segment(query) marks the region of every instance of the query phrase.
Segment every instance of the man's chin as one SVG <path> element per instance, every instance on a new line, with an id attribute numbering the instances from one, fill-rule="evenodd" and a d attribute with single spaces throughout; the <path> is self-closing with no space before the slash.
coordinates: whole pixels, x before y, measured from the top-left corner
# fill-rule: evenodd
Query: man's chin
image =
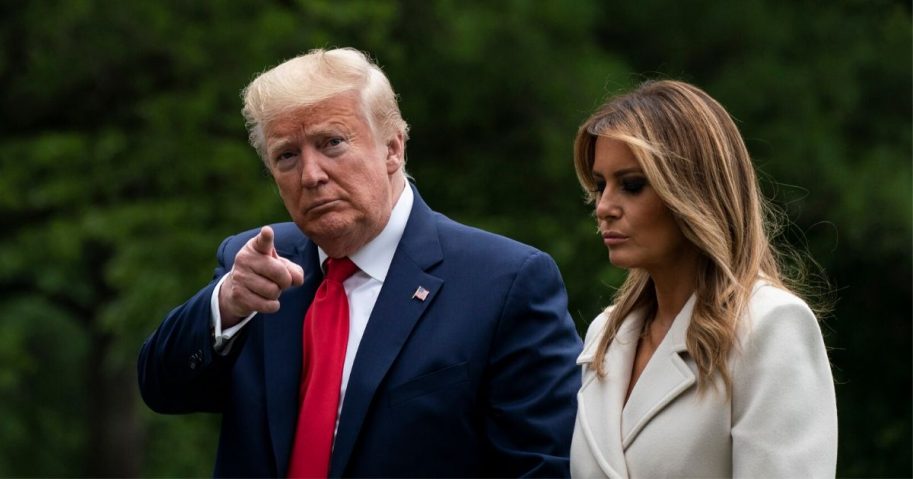
<path id="1" fill-rule="evenodd" d="M 296 219 L 296 223 L 303 233 L 311 239 L 323 247 L 323 243 L 330 244 L 334 244 L 343 241 L 350 240 L 354 233 L 351 221 L 347 221 L 339 215 L 333 214 L 323 215 L 313 220 L 306 220 Z"/>

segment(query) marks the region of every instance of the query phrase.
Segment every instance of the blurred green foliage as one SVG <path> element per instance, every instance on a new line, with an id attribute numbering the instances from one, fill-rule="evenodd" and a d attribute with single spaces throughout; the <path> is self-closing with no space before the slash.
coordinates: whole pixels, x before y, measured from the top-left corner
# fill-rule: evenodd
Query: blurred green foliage
<path id="1" fill-rule="evenodd" d="M 353 46 L 371 52 L 390 76 L 412 130 L 408 147 L 409 169 L 429 204 L 456 219 L 528 242 L 554 255 L 567 283 L 572 313 L 582 333 L 624 276 L 609 265 L 572 170 L 571 142 L 579 123 L 607 96 L 647 78 L 668 77 L 695 82 L 721 101 L 738 121 L 761 174 L 764 189 L 793 221 L 781 239 L 811 253 L 833 285 L 835 311 L 823 323 L 836 377 L 841 430 L 838 475 L 911 477 L 911 317 L 913 206 L 911 191 L 911 15 L 909 2 L 847 0 L 838 2 L 710 1 L 643 0 L 639 2 L 567 1 L 278 1 L 224 0 L 207 2 L 86 0 L 6 2 L 0 20 L 0 301 L 0 476 L 202 476 L 211 473 L 219 418 L 204 415 L 172 417 L 151 414 L 138 399 L 134 364 L 138 347 L 166 313 L 208 281 L 218 241 L 230 233 L 287 218 L 272 183 L 246 140 L 238 92 L 260 71 L 314 47 Z"/>

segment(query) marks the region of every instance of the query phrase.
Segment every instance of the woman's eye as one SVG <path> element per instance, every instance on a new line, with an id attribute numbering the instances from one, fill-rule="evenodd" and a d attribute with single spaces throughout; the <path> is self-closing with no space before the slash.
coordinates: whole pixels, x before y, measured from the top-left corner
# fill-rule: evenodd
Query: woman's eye
<path id="1" fill-rule="evenodd" d="M 596 181 L 592 190 L 592 193 L 596 194 L 600 194 L 604 192 L 606 185 L 607 184 L 603 181 Z"/>
<path id="2" fill-rule="evenodd" d="M 622 189 L 626 192 L 634 194 L 641 192 L 647 183 L 645 178 L 626 178 L 622 180 Z"/>

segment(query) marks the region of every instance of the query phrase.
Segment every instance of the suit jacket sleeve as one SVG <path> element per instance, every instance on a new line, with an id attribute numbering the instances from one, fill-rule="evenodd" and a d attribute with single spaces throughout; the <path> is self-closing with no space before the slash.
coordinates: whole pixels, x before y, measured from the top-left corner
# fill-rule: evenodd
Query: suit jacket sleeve
<path id="1" fill-rule="evenodd" d="M 228 247 L 233 237 L 223 241 L 218 250 L 217 256 L 218 264 L 211 282 L 186 302 L 169 313 L 159 327 L 147 338 L 141 349 L 138 362 L 138 373 L 141 395 L 150 408 L 159 413 L 220 412 L 227 389 L 229 368 L 241 344 L 235 344 L 232 355 L 222 356 L 214 352 L 211 325 L 211 297 L 218 279 L 229 271 L 234 257 Z"/>
<path id="2" fill-rule="evenodd" d="M 503 477 L 537 476 L 567 477 L 569 473 L 568 456 L 576 410 L 576 394 L 580 386 L 580 376 L 576 369 L 575 359 L 581 348 L 581 342 L 567 310 L 567 300 L 563 282 L 555 263 L 545 253 L 535 252 L 526 259 L 512 284 L 496 331 L 489 362 L 490 379 L 488 384 L 485 426 L 493 457 L 489 464 L 501 465 L 504 469 L 490 472 Z"/>
<path id="3" fill-rule="evenodd" d="M 734 477 L 834 477 L 837 457 L 837 422 L 834 386 L 822 336 L 816 319 L 807 306 L 793 297 L 791 301 L 780 301 L 762 311 L 753 311 L 750 317 L 751 331 L 742 345 L 743 353 L 733 368 L 732 428 Z"/>

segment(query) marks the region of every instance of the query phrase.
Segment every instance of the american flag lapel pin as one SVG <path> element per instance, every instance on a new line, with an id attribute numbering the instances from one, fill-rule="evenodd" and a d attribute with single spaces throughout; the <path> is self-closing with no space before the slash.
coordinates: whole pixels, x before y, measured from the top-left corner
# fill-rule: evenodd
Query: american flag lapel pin
<path id="1" fill-rule="evenodd" d="M 423 287 L 419 286 L 414 293 L 412 297 L 412 299 L 417 299 L 421 301 L 424 301 L 427 297 L 429 293 L 429 291 Z"/>

